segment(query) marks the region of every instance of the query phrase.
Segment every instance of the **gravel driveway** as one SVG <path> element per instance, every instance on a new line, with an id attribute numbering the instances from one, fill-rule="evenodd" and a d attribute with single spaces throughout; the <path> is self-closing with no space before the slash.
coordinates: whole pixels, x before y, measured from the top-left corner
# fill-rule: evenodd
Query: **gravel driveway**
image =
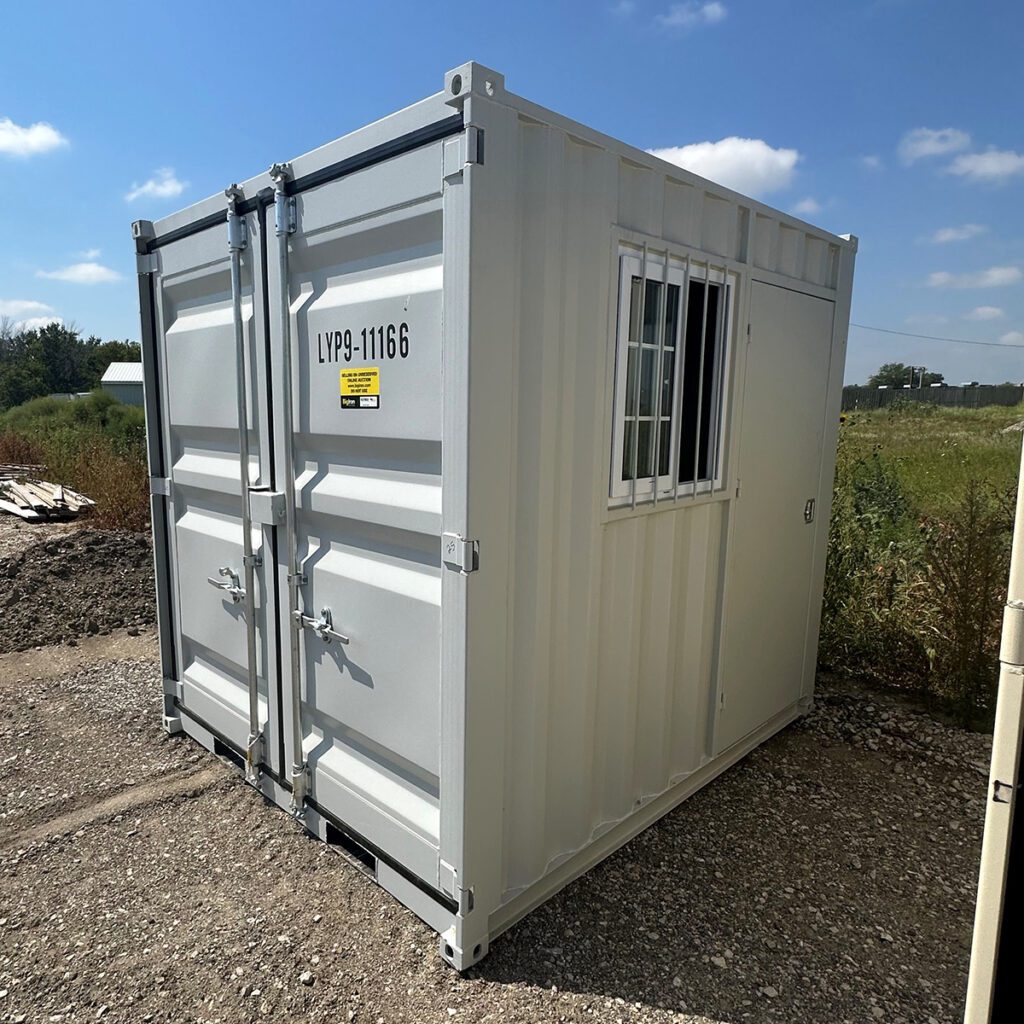
<path id="1" fill-rule="evenodd" d="M 815 714 L 775 738 L 495 942 L 489 958 L 463 978 L 441 963 L 431 931 L 336 853 L 308 838 L 285 814 L 266 804 L 229 768 L 184 738 L 168 739 L 159 729 L 159 676 L 153 639 L 114 633 L 67 647 L 0 656 L 0 1021 L 249 1022 L 655 1021 L 952 1022 L 961 1019 L 985 790 L 989 739 L 946 728 L 896 702 L 826 687 Z"/>

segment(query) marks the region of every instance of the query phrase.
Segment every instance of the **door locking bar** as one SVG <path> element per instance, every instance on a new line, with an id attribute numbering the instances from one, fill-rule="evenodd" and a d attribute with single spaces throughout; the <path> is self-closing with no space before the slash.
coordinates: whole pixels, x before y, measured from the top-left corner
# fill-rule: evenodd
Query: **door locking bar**
<path id="1" fill-rule="evenodd" d="M 299 589 L 304 578 L 298 555 L 296 516 L 296 476 L 294 447 L 293 368 L 289 258 L 289 236 L 297 230 L 296 203 L 287 193 L 291 172 L 290 164 L 273 164 L 269 172 L 274 185 L 275 231 L 277 242 L 277 273 L 279 333 L 277 340 L 281 353 L 282 389 L 282 426 L 285 436 L 283 467 L 285 503 L 284 542 L 286 551 L 289 612 L 289 646 L 292 762 L 290 772 L 292 814 L 303 816 L 309 784 L 309 775 L 303 748 L 304 732 L 302 716 L 300 636 L 303 628 L 301 599 Z"/>
<path id="2" fill-rule="evenodd" d="M 237 574 L 223 567 L 219 574 L 231 576 L 232 584 L 226 586 L 210 581 L 228 592 L 234 604 L 245 600 L 246 655 L 249 725 L 249 734 L 246 746 L 246 775 L 250 782 L 257 782 L 262 755 L 257 666 L 257 648 L 255 614 L 255 570 L 262 560 L 253 552 L 250 501 L 251 478 L 250 473 L 249 417 L 247 386 L 246 338 L 243 319 L 241 266 L 242 254 L 248 245 L 247 221 L 237 208 L 237 202 L 243 198 L 242 190 L 234 184 L 224 191 L 228 205 L 227 218 L 233 324 L 236 359 L 236 384 L 243 553 L 244 590 L 239 587 Z"/>
<path id="3" fill-rule="evenodd" d="M 208 582 L 216 588 L 225 592 L 230 598 L 233 604 L 239 604 L 246 595 L 245 589 L 240 586 L 239 574 L 229 567 L 225 566 L 219 568 L 218 572 L 221 577 L 225 577 L 225 580 L 208 577 Z"/>
<path id="4" fill-rule="evenodd" d="M 319 620 L 298 611 L 293 612 L 293 616 L 302 628 L 310 629 L 326 643 L 330 643 L 335 640 L 344 645 L 350 644 L 350 638 L 334 629 L 332 614 L 330 607 L 324 607 L 321 611 Z"/>

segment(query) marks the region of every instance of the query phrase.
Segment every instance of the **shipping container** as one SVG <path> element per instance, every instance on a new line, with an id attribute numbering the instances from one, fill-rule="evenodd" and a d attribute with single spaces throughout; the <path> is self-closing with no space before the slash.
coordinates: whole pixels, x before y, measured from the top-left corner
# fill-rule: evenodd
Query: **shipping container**
<path id="1" fill-rule="evenodd" d="M 135 222 L 166 726 L 235 761 L 261 792 L 365 865 L 380 884 L 439 932 L 441 956 L 461 970 L 479 960 L 499 933 L 809 708 L 812 695 L 855 245 L 508 93 L 502 75 L 471 62 L 446 74 L 442 92 L 159 222 Z"/>

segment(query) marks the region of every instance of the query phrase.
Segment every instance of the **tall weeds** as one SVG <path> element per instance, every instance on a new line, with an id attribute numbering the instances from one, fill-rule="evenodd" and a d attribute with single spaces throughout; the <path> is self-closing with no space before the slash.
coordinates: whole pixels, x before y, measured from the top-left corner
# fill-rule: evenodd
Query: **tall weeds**
<path id="1" fill-rule="evenodd" d="M 940 513 L 922 514 L 902 481 L 899 463 L 886 458 L 877 447 L 867 454 L 854 452 L 844 434 L 840 440 L 830 533 L 819 655 L 821 665 L 834 671 L 869 676 L 886 685 L 919 691 L 967 725 L 986 725 L 992 718 L 998 669 L 998 647 L 1012 527 L 1011 504 L 987 482 L 970 477 L 961 496 Z"/>

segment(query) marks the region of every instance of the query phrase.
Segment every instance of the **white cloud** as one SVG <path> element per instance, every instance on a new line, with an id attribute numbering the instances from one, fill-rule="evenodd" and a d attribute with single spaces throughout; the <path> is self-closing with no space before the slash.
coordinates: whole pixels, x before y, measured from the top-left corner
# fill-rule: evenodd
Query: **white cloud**
<path id="1" fill-rule="evenodd" d="M 53 313 L 52 307 L 46 304 L 35 300 L 10 300 L 0 299 L 0 316 L 15 317 L 25 317 L 29 315 L 39 315 Z"/>
<path id="2" fill-rule="evenodd" d="M 999 339 L 1000 342 L 1004 344 L 1024 344 L 1024 332 L 1017 330 L 1004 333 Z"/>
<path id="3" fill-rule="evenodd" d="M 1013 151 L 990 148 L 984 152 L 958 155 L 946 170 L 950 173 L 972 181 L 994 184 L 1003 184 L 1013 177 L 1024 174 L 1024 155 Z"/>
<path id="4" fill-rule="evenodd" d="M 655 23 L 662 27 L 670 29 L 689 30 L 697 27 L 719 23 L 727 17 L 727 8 L 721 2 L 710 2 L 700 3 L 695 0 L 688 0 L 688 2 L 671 4 L 666 12 L 655 17 Z"/>
<path id="5" fill-rule="evenodd" d="M 64 322 L 62 318 L 58 316 L 39 316 L 25 319 L 15 324 L 15 329 L 19 331 L 29 331 L 41 329 L 52 324 L 62 325 Z"/>
<path id="6" fill-rule="evenodd" d="M 763 140 L 729 137 L 716 142 L 706 141 L 683 146 L 647 150 L 653 155 L 740 192 L 757 196 L 783 189 L 791 183 L 797 162 L 802 158 L 796 149 L 774 148 Z"/>
<path id="7" fill-rule="evenodd" d="M 807 197 L 795 203 L 792 209 L 793 213 L 800 216 L 807 216 L 819 214 L 823 208 L 820 202 L 812 197 Z"/>
<path id="8" fill-rule="evenodd" d="M 988 228 L 979 224 L 970 223 L 962 225 L 940 228 L 928 239 L 935 244 L 944 244 L 972 239 L 986 232 Z"/>
<path id="9" fill-rule="evenodd" d="M 112 269 L 95 262 L 88 261 L 73 264 L 53 271 L 37 271 L 37 277 L 81 284 L 93 284 L 106 283 L 120 280 L 121 275 Z"/>
<path id="10" fill-rule="evenodd" d="M 898 151 L 902 162 L 909 165 L 920 159 L 952 153 L 965 149 L 970 145 L 971 139 L 968 133 L 952 128 L 947 128 L 936 130 L 925 128 L 918 128 L 907 132 L 900 141 Z"/>
<path id="11" fill-rule="evenodd" d="M 78 259 L 86 261 L 96 261 L 100 256 L 102 251 L 98 248 L 91 248 L 75 254 Z"/>
<path id="12" fill-rule="evenodd" d="M 860 157 L 861 166 L 866 169 L 872 171 L 878 171 L 883 169 L 884 165 L 880 156 L 873 154 L 868 154 Z"/>
<path id="13" fill-rule="evenodd" d="M 1 118 L 0 123 L 0 153 L 21 157 L 45 153 L 68 144 L 68 140 L 53 126 L 44 122 L 37 122 L 26 127 L 16 124 L 9 118 Z"/>
<path id="14" fill-rule="evenodd" d="M 182 181 L 176 177 L 173 169 L 164 167 L 157 170 L 152 177 L 141 184 L 133 182 L 131 189 L 125 196 L 127 203 L 143 197 L 158 199 L 173 198 L 181 195 L 188 185 L 188 182 Z"/>
<path id="15" fill-rule="evenodd" d="M 964 319 L 975 321 L 989 321 L 1004 318 L 1006 314 L 1003 309 L 994 306 L 985 305 L 976 307 L 966 314 L 965 313 Z"/>
<path id="16" fill-rule="evenodd" d="M 995 266 L 982 271 L 958 274 L 943 271 L 930 274 L 927 282 L 929 286 L 943 288 L 984 288 L 1005 286 L 1017 283 L 1024 279 L 1024 274 L 1018 266 Z"/>

